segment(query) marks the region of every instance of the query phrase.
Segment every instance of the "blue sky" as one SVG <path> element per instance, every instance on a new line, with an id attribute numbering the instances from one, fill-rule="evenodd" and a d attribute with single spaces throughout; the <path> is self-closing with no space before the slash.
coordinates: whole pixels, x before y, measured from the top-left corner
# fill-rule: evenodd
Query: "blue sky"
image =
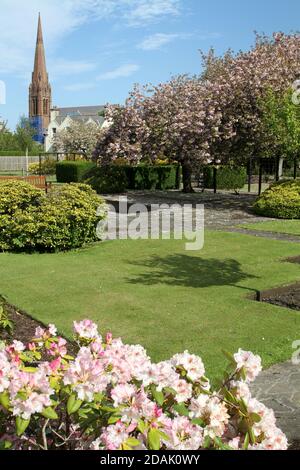
<path id="1" fill-rule="evenodd" d="M 53 92 L 53 104 L 59 106 L 73 106 L 123 102 L 134 83 L 156 83 L 168 80 L 171 76 L 182 73 L 198 74 L 201 69 L 199 49 L 208 50 L 211 45 L 220 54 L 230 47 L 234 50 L 248 49 L 254 41 L 254 30 L 270 34 L 275 31 L 296 31 L 299 26 L 300 0 L 66 0 L 0 0 L 0 79 L 6 83 L 6 105 L 0 104 L 0 116 L 8 121 L 10 127 L 14 127 L 21 114 L 27 114 L 28 88 L 33 64 L 38 12 L 42 13 L 42 18 L 48 70 Z"/>

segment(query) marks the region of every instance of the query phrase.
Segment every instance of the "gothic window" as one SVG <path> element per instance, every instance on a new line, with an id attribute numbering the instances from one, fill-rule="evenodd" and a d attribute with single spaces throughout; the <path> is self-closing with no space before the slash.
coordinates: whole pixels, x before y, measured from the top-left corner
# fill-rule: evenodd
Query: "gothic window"
<path id="1" fill-rule="evenodd" d="M 49 100 L 45 99 L 43 101 L 43 114 L 46 115 L 48 114 L 48 101 Z"/>
<path id="2" fill-rule="evenodd" d="M 38 113 L 38 102 L 36 97 L 34 97 L 32 101 L 33 101 L 33 115 L 37 115 Z"/>

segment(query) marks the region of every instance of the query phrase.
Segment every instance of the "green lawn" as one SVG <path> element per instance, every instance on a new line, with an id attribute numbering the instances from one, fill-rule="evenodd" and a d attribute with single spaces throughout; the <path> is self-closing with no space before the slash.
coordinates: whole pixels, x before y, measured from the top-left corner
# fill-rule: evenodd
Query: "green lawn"
<path id="1" fill-rule="evenodd" d="M 244 224 L 240 225 L 241 228 L 245 228 L 255 230 L 284 233 L 294 235 L 300 235 L 300 220 L 278 220 L 274 221 L 269 221 L 264 222 Z"/>
<path id="2" fill-rule="evenodd" d="M 300 254 L 300 246 L 296 244 L 253 237 L 236 233 L 206 232 L 205 248 L 198 252 L 186 252 L 182 241 L 120 240 L 97 244 L 86 249 L 60 254 L 33 255 L 17 254 L 0 254 L 0 292 L 10 301 L 43 322 L 55 322 L 63 333 L 70 335 L 72 320 L 88 317 L 98 322 L 102 333 L 111 328 L 114 335 L 122 335 L 127 342 L 140 343 L 147 348 L 153 359 L 158 360 L 166 358 L 173 353 L 187 349 L 203 357 L 210 375 L 215 376 L 223 366 L 224 362 L 221 350 L 235 351 L 240 347 L 251 350 L 262 355 L 265 366 L 290 358 L 292 353 L 292 342 L 300 338 L 300 313 L 267 304 L 255 302 L 246 298 L 256 289 L 268 288 L 297 280 L 300 276 L 299 265 L 280 261 L 286 257 Z"/>

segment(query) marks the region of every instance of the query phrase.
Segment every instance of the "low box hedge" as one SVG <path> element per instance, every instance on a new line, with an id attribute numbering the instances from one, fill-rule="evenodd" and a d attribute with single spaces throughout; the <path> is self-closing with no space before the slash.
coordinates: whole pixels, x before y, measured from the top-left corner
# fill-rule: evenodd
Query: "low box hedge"
<path id="1" fill-rule="evenodd" d="M 217 168 L 216 184 L 217 182 L 217 189 L 222 190 L 235 190 L 242 189 L 247 181 L 247 173 L 246 169 L 242 167 L 221 166 Z M 203 183 L 205 188 L 210 189 L 214 189 L 214 175 L 213 177 L 214 169 L 212 166 L 205 166 L 203 169 L 203 174 L 204 178 Z"/>
<path id="2" fill-rule="evenodd" d="M 64 161 L 56 163 L 56 174 L 57 182 L 62 183 L 70 183 L 74 182 L 76 183 L 81 182 L 85 179 L 87 172 L 96 166 L 93 162 L 86 161 L 82 160 L 76 161 Z"/>
<path id="3" fill-rule="evenodd" d="M 99 193 L 119 193 L 123 192 L 127 189 L 132 190 L 161 190 L 176 189 L 180 187 L 181 170 L 179 166 L 175 165 L 140 165 L 136 166 L 118 165 L 107 165 L 109 166 L 96 167 L 89 170 L 86 176 L 85 182 L 89 184 Z"/>

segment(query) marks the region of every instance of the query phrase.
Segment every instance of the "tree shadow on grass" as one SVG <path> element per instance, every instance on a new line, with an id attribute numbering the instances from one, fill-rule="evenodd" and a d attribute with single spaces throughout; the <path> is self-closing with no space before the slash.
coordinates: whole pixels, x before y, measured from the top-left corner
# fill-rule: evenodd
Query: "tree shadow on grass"
<path id="1" fill-rule="evenodd" d="M 221 260 L 213 258 L 205 258 L 180 254 L 176 254 L 171 256 L 163 257 L 155 256 L 142 262 L 137 262 L 131 261 L 130 264 L 147 268 L 147 271 L 134 278 L 128 279 L 128 282 L 135 284 L 143 284 L 148 285 L 159 284 L 163 284 L 171 286 L 182 286 L 198 288 L 203 288 L 213 286 L 234 286 L 251 291 L 257 292 L 253 289 L 237 285 L 239 283 L 244 280 L 253 279 L 258 277 L 243 271 L 240 263 L 234 259 L 229 259 Z"/>

